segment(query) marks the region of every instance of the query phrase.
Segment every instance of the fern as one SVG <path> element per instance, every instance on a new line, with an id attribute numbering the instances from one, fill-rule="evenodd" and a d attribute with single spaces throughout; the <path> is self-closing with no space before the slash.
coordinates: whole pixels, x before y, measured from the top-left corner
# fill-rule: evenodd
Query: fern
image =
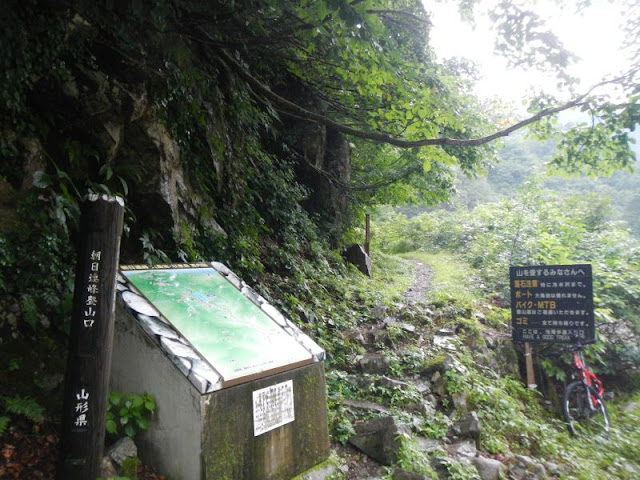
<path id="1" fill-rule="evenodd" d="M 42 291 L 41 298 L 43 299 L 47 306 L 53 307 L 58 306 L 61 302 L 60 293 L 52 289 L 47 289 Z"/>
<path id="2" fill-rule="evenodd" d="M 36 328 L 38 320 L 37 313 L 38 315 L 38 309 L 32 296 L 28 294 L 23 294 L 20 298 L 20 305 L 22 314 L 25 321 L 34 329 Z"/>
<path id="3" fill-rule="evenodd" d="M 20 415 L 34 422 L 38 423 L 42 421 L 44 416 L 44 409 L 37 401 L 30 397 L 12 396 L 14 397 L 1 397 L 5 405 L 5 409 L 6 413 L 10 413 L 16 415 Z M 2 426 L 2 422 L 0 420 L 0 427 Z"/>
<path id="4" fill-rule="evenodd" d="M 9 424 L 10 420 L 10 418 L 6 416 L 0 416 L 0 436 L 3 435 Z"/>

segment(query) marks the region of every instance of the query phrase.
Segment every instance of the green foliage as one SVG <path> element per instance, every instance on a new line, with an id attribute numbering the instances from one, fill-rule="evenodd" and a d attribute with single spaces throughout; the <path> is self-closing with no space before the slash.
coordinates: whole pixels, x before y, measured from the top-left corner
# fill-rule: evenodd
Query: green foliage
<path id="1" fill-rule="evenodd" d="M 373 278 L 366 277 L 354 268 L 345 268 L 342 257 L 326 250 L 321 250 L 316 246 L 318 255 L 314 257 L 315 263 L 301 256 L 286 255 L 287 276 L 281 277 L 271 274 L 264 275 L 259 289 L 261 294 L 275 305 L 287 316 L 301 325 L 322 346 L 330 350 L 327 362 L 332 368 L 345 369 L 355 354 L 362 353 L 361 346 L 346 338 L 336 336 L 336 331 L 347 331 L 369 316 L 371 309 L 377 305 L 392 308 L 399 296 L 411 283 L 411 274 L 407 261 L 376 253 Z"/>
<path id="2" fill-rule="evenodd" d="M 67 330 L 72 297 L 72 274 L 75 261 L 65 224 L 59 223 L 58 206 L 65 202 L 60 196 L 30 191 L 16 198 L 16 208 L 18 215 L 16 222 L 8 232 L 0 234 L 0 285 L 6 308 L 14 304 L 18 304 L 20 314 L 11 334 L 15 338 L 35 335 L 39 329 L 51 327 L 61 331 Z"/>
<path id="3" fill-rule="evenodd" d="M 422 451 L 420 449 L 414 438 L 404 434 L 399 434 L 400 446 L 398 450 L 398 459 L 396 465 L 401 468 L 408 471 L 418 473 L 426 476 L 434 480 L 438 480 L 438 475 L 431 467 L 429 457 Z"/>
<path id="4" fill-rule="evenodd" d="M 29 123 L 30 117 L 26 99 L 38 80 L 45 78 L 63 79 L 68 70 L 61 57 L 70 45 L 64 41 L 68 26 L 68 13 L 56 10 L 53 6 L 45 6 L 35 0 L 23 2 L 12 2 L 5 6 L 0 37 L 0 44 L 10 46 L 2 60 L 3 75 L 0 84 L 0 110 L 7 112 L 6 121 L 13 123 L 21 132 L 34 125 Z M 0 152 L 5 153 L 8 147 L 4 137 L 0 143 Z"/>
<path id="5" fill-rule="evenodd" d="M 385 405 L 392 407 L 406 407 L 421 401 L 422 397 L 420 393 L 412 386 L 402 387 L 397 386 L 397 387 L 382 385 L 376 381 L 368 388 L 361 393 L 367 398 L 378 404 Z"/>
<path id="6" fill-rule="evenodd" d="M 374 9 L 353 1 L 324 1 L 296 3 L 277 1 L 250 8 L 222 1 L 202 5 L 191 2 L 157 2 L 153 5 L 128 4 L 116 9 L 102 3 L 72 2 L 66 12 L 48 16 L 33 11 L 38 2 L 11 2 L 8 9 L 20 34 L 8 35 L 7 42 L 25 67 L 18 80 L 9 82 L 8 93 L 19 96 L 20 112 L 25 109 L 36 77 L 70 103 L 81 87 L 95 88 L 85 71 L 104 73 L 117 81 L 117 88 L 99 84 L 107 96 L 125 90 L 135 101 L 139 82 L 148 90 L 149 103 L 157 107 L 180 151 L 180 160 L 198 190 L 214 198 L 219 217 L 243 212 L 245 229 L 236 233 L 229 218 L 217 218 L 230 233 L 229 251 L 246 246 L 248 251 L 237 259 L 239 269 L 262 272 L 254 257 L 259 248 L 260 222 L 271 232 L 292 238 L 302 216 L 291 199 L 307 195 L 292 168 L 307 161 L 298 147 L 301 132 L 281 125 L 280 105 L 261 101 L 254 84 L 247 83 L 245 72 L 238 72 L 220 51 L 208 48 L 212 42 L 224 45 L 233 37 L 235 45 L 252 45 L 232 52 L 257 81 L 274 91 L 292 92 L 289 100 L 308 103 L 294 92 L 331 101 L 332 111 L 328 113 L 337 121 L 360 124 L 371 133 L 385 132 L 410 139 L 441 135 L 469 138 L 481 133 L 488 125 L 469 92 L 472 71 L 462 62 L 450 61 L 439 64 L 429 49 L 426 36 L 414 33 L 425 29 L 429 21 L 421 3 L 414 0 L 399 6 L 386 0 L 376 2 Z M 452 186 L 452 165 L 458 163 L 465 171 L 474 171 L 485 159 L 486 148 L 431 147 L 424 150 L 402 150 L 389 146 L 374 148 L 371 143 L 354 140 L 351 151 L 354 211 L 358 211 L 361 203 L 378 202 L 386 198 L 434 203 L 443 199 Z M 94 190 L 129 195 L 129 184 L 138 183 L 148 172 L 140 164 L 127 159 L 131 146 L 118 144 L 115 152 L 102 146 L 98 134 L 66 121 L 64 108 L 34 112 L 34 122 L 59 133 L 60 140 L 46 138 L 48 145 L 55 145 L 64 158 L 59 170 Z M 207 19 L 191 29 L 190 18 Z M 51 38 L 43 42 L 37 32 L 46 31 Z M 37 28 L 28 28 L 31 18 L 38 18 Z M 280 39 L 276 42 L 257 40 L 264 37 Z M 42 67 L 56 65 L 54 73 Z"/>
<path id="7" fill-rule="evenodd" d="M 44 409 L 32 398 L 15 396 L 17 397 L 2 397 L 6 412 L 17 415 L 21 415 L 34 422 L 41 422 L 43 419 Z"/>
<path id="8" fill-rule="evenodd" d="M 603 203 L 584 196 L 559 198 L 547 191 L 540 190 L 536 184 L 530 184 L 513 198 L 479 206 L 471 211 L 457 210 L 443 216 L 441 212 L 413 217 L 410 221 L 402 217 L 390 217 L 377 227 L 382 236 L 395 236 L 401 239 L 403 231 L 421 230 L 431 232 L 414 243 L 423 251 L 450 249 L 470 265 L 460 269 L 450 267 L 461 263 L 452 258 L 449 253 L 416 257 L 433 266 L 434 278 L 448 278 L 443 289 L 435 280 L 429 299 L 442 308 L 455 298 L 468 300 L 462 305 L 472 303 L 473 296 L 483 292 L 499 292 L 496 301 L 506 304 L 508 300 L 508 269 L 510 265 L 525 264 L 545 264 L 590 263 L 594 269 L 595 310 L 600 344 L 607 346 L 596 356 L 595 349 L 588 354 L 598 370 L 604 372 L 625 371 L 637 364 L 640 358 L 636 344 L 628 340 L 630 335 L 637 335 L 640 315 L 640 279 L 638 275 L 638 244 L 620 225 L 606 222 L 602 214 Z M 558 367 L 546 360 L 543 364 L 550 376 L 561 379 L 563 367 Z M 447 237 L 439 236 L 440 231 L 449 232 Z"/>
<path id="9" fill-rule="evenodd" d="M 547 31 L 544 19 L 536 12 L 528 9 L 526 5 L 503 2 L 490 12 L 490 17 L 496 28 L 501 34 L 495 48 L 502 53 L 511 65 L 534 65 L 542 71 L 555 71 L 562 80 L 562 84 L 571 84 L 571 80 L 565 70 L 577 57 L 565 48 L 559 38 L 551 31 Z M 537 41 L 531 41 L 534 37 Z"/>
<path id="10" fill-rule="evenodd" d="M 580 175 L 576 174 L 569 175 L 566 169 L 555 164 L 552 160 L 560 155 L 554 140 L 547 140 L 542 142 L 527 138 L 525 134 L 516 134 L 507 138 L 498 153 L 499 162 L 491 166 L 486 179 L 482 178 L 471 179 L 459 178 L 455 186 L 457 194 L 449 201 L 453 205 L 472 208 L 485 203 L 492 203 L 517 195 L 527 182 L 539 182 L 543 191 L 552 191 L 554 196 L 569 201 L 572 196 L 589 196 L 594 206 L 589 216 L 593 215 L 595 222 L 625 220 L 635 234 L 639 232 L 640 225 L 634 212 L 638 210 L 634 206 L 638 198 L 637 194 L 640 177 L 639 171 L 631 172 L 626 169 L 610 174 L 600 171 L 598 177 Z M 638 136 L 637 132 L 631 134 L 631 145 L 637 158 L 639 152 L 637 144 Z M 585 224 L 590 225 L 592 221 L 585 217 Z M 568 130 L 572 125 L 563 125 L 563 130 Z"/>
<path id="11" fill-rule="evenodd" d="M 565 434 L 561 421 L 554 423 L 547 417 L 533 391 L 527 389 L 520 380 L 512 377 L 489 378 L 482 375 L 472 375 L 469 391 L 470 408 L 476 409 L 483 426 L 481 443 L 491 454 L 504 453 L 508 449 L 529 451 L 534 456 L 554 456 L 559 454 L 561 448 L 559 443 Z"/>
<path id="12" fill-rule="evenodd" d="M 453 369 L 449 369 L 444 374 L 445 384 L 447 391 L 450 395 L 456 395 L 465 392 L 467 388 L 466 384 L 466 380 L 460 373 Z"/>
<path id="13" fill-rule="evenodd" d="M 420 433 L 426 437 L 439 440 L 444 440 L 453 422 L 450 418 L 438 410 L 434 415 L 423 420 L 419 427 Z"/>
<path id="14" fill-rule="evenodd" d="M 148 429 L 150 419 L 154 413 L 156 405 L 153 397 L 147 393 L 140 394 L 128 393 L 110 392 L 108 399 L 105 428 L 108 433 L 114 435 L 120 434 L 121 432 L 130 437 L 136 436 L 139 432 L 143 432 Z"/>
<path id="15" fill-rule="evenodd" d="M 640 396 L 637 392 L 632 396 L 626 396 L 615 403 L 607 402 L 612 428 L 609 437 L 606 441 L 600 441 L 594 445 L 587 442 L 568 442 L 564 445 L 568 459 L 574 468 L 573 478 L 584 480 L 594 479 L 594 472 L 613 478 L 626 479 L 630 480 L 637 476 L 632 466 L 640 464 L 640 456 L 635 446 L 640 439 L 640 432 L 637 427 L 637 423 L 640 418 L 640 412 L 638 408 Z"/>
<path id="16" fill-rule="evenodd" d="M 602 450 L 601 445 L 578 444 L 569 437 L 564 424 L 539 393 L 527 388 L 520 378 L 498 372 L 480 360 L 474 348 L 470 350 L 461 345 L 456 352 L 448 353 L 456 359 L 456 368 L 445 370 L 443 377 L 445 392 L 450 395 L 467 394 L 467 409 L 477 412 L 483 430 L 478 440 L 480 449 L 490 454 L 508 456 L 518 452 L 568 466 L 567 478 L 592 478 L 592 472 L 611 472 L 612 478 L 630 478 L 624 471 L 625 465 L 633 466 L 636 461 L 635 449 L 629 447 L 636 440 L 635 435 L 632 398 L 621 400 L 619 405 L 628 405 L 623 412 L 611 403 L 612 423 L 621 422 L 617 440 Z M 430 313 L 436 317 L 432 323 L 420 324 L 427 329 L 420 333 L 428 337 L 428 329 L 440 325 L 454 325 L 459 334 L 464 344 L 482 345 L 475 335 L 487 328 L 493 328 L 507 336 L 510 318 L 509 311 L 501 306 L 501 293 L 493 290 L 496 285 L 488 283 L 484 272 L 474 270 L 464 262 L 465 251 L 456 250 L 457 256 L 445 255 L 452 271 L 473 271 L 484 286 L 473 290 L 474 302 L 455 301 L 440 308 L 428 305 Z M 367 399 L 379 404 L 392 405 L 395 412 L 403 412 L 409 403 L 416 401 L 409 389 L 395 391 L 389 388 L 380 388 L 377 376 L 368 375 L 360 386 L 353 376 L 335 368 L 337 364 L 333 362 L 327 373 L 331 430 L 333 438 L 345 443 L 352 434 L 352 422 L 358 418 L 369 418 L 370 414 L 355 415 L 343 406 L 343 399 Z M 391 361 L 391 373 L 393 377 L 410 378 L 440 369 L 446 358 L 431 349 L 413 348 L 406 344 L 411 338 L 402 339 L 402 353 L 391 351 L 386 347 L 381 350 Z M 607 250 L 610 265 L 619 268 L 618 260 L 627 259 L 630 244 L 622 242 L 616 231 L 590 227 L 583 229 L 581 245 L 590 245 L 590 251 Z M 447 416 L 442 408 L 420 420 L 418 435 L 444 441 L 461 412 L 443 398 L 442 403 L 450 412 Z M 430 466 L 430 458 L 412 448 L 410 438 L 405 443 L 398 466 L 415 472 Z M 619 364 L 604 354 L 612 347 L 610 341 L 607 348 L 601 343 L 592 346 L 589 356 L 600 369 Z M 464 229 L 468 249 L 476 239 L 474 228 L 482 231 L 478 235 L 495 235 L 492 230 L 480 227 L 497 219 L 487 215 Z M 474 478 L 475 472 L 454 461 L 446 460 L 441 466 L 452 478 Z M 344 338 L 335 334 L 324 343 L 329 355 L 341 346 Z M 450 274 L 433 269 L 435 283 Z M 351 367 L 349 360 L 355 351 L 342 358 L 341 368 Z M 558 371 L 566 371 L 566 365 L 556 361 L 551 364 Z M 446 224 L 460 218 L 469 218 L 457 211 Z M 605 230 L 611 236 L 610 243 L 602 244 Z M 359 288 L 366 288 L 368 280 L 364 284 L 352 287 L 356 296 Z M 621 300 L 618 308 L 629 307 L 629 300 Z M 491 347 L 495 356 L 502 355 L 502 349 Z M 498 360 L 515 364 L 516 358 Z M 419 256 L 420 261 L 429 262 L 429 257 Z M 344 329 L 354 324 L 340 322 Z M 369 321 L 364 316 L 360 322 Z M 630 285 L 636 283 L 629 278 Z M 601 246 L 596 248 L 592 241 Z"/>
<path id="17" fill-rule="evenodd" d="M 446 477 L 447 479 L 458 480 L 480 480 L 480 476 L 478 475 L 477 471 L 473 465 L 463 463 L 451 458 L 441 458 L 441 463 L 445 468 L 447 472 Z"/>
<path id="18" fill-rule="evenodd" d="M 424 361 L 422 365 L 422 369 L 427 372 L 430 372 L 442 369 L 443 365 L 446 360 L 446 356 L 442 353 L 438 353 L 438 354 L 431 356 Z"/>
<path id="19" fill-rule="evenodd" d="M 25 294 L 20 297 L 20 307 L 23 319 L 32 329 L 36 328 L 38 320 L 37 314 L 38 310 L 33 297 L 29 294 Z"/>
<path id="20" fill-rule="evenodd" d="M 346 373 L 338 370 L 329 370 L 326 376 L 328 395 L 328 417 L 330 433 L 333 439 L 343 445 L 346 445 L 350 437 L 355 434 L 355 430 L 347 414 L 347 410 L 341 405 L 344 399 L 353 396 L 356 390 L 356 386 L 348 378 Z"/>
<path id="21" fill-rule="evenodd" d="M 426 237 L 434 233 L 435 222 L 429 216 L 425 215 L 421 216 L 419 221 L 416 219 L 409 220 L 405 215 L 396 213 L 387 207 L 380 207 L 375 213 L 373 217 L 372 234 L 372 240 L 376 246 L 378 244 L 383 251 L 396 254 L 401 253 L 413 252 L 420 249 L 424 242 Z"/>
<path id="22" fill-rule="evenodd" d="M 0 435 L 2 435 L 10 424 L 10 417 L 6 416 L 0 416 Z"/>
<path id="23" fill-rule="evenodd" d="M 331 436 L 334 440 L 343 445 L 347 444 L 349 439 L 354 436 L 356 432 L 352 424 L 348 419 L 346 409 L 337 408 L 331 408 L 329 411 L 329 423 L 331 432 Z"/>
<path id="24" fill-rule="evenodd" d="M 440 307 L 448 305 L 454 305 L 463 310 L 470 307 L 477 298 L 474 291 L 479 282 L 464 261 L 453 257 L 448 253 L 442 252 L 437 254 L 419 253 L 414 252 L 403 256 L 405 258 L 411 258 L 419 261 L 429 266 L 433 274 L 432 282 L 428 290 L 427 299 L 436 306 Z"/>
<path id="25" fill-rule="evenodd" d="M 540 361 L 540 365 L 544 371 L 547 376 L 556 380 L 563 383 L 567 383 L 568 378 L 567 376 L 567 372 L 569 365 L 560 365 L 558 362 L 548 358 L 541 358 Z"/>
<path id="26" fill-rule="evenodd" d="M 430 295 L 436 324 L 450 323 L 476 334 L 474 311 L 483 292 L 504 303 L 507 265 L 524 262 L 592 261 L 597 271 L 597 315 L 606 349 L 591 352 L 599 368 L 612 370 L 623 361 L 633 367 L 640 355 L 619 340 L 630 331 L 638 332 L 638 249 L 619 227 L 603 224 L 607 207 L 603 202 L 556 200 L 534 186 L 493 205 L 477 207 L 474 212 L 440 211 L 410 219 L 388 212 L 386 225 L 374 224 L 374 240 L 384 252 L 374 251 L 374 278 L 364 278 L 327 247 L 371 204 L 409 202 L 435 205 L 453 191 L 457 167 L 473 175 L 491 161 L 493 150 L 440 146 L 409 150 L 350 139 L 350 184 L 326 171 L 318 174 L 347 197 L 349 210 L 344 218 L 323 213 L 313 218 L 301 208 L 314 197 L 303 171 L 317 160 L 298 117 L 291 121 L 279 104 L 262 96 L 260 85 L 371 134 L 387 133 L 411 140 L 442 135 L 463 139 L 480 136 L 488 130 L 487 117 L 468 94 L 474 72 L 460 61 L 438 63 L 421 31 L 428 21 L 421 2 L 359 1 L 185 2 L 71 2 L 61 10 L 34 0 L 8 1 L 0 37 L 6 48 L 0 93 L 1 179 L 15 213 L 0 234 L 0 287 L 2 307 L 18 306 L 19 318 L 10 336 L 29 337 L 44 330 L 67 332 L 74 261 L 72 243 L 77 232 L 81 191 L 122 193 L 129 207 L 125 239 L 126 260 L 153 264 L 181 260 L 217 259 L 228 264 L 327 349 L 331 437 L 343 444 L 353 432 L 352 419 L 341 400 L 362 395 L 398 409 L 419 399 L 416 390 L 374 387 L 362 392 L 348 375 L 362 346 L 342 334 L 368 325 L 373 306 L 393 310 L 412 279 L 409 263 L 386 254 L 419 250 L 430 254 L 419 257 L 433 266 L 436 281 Z M 481 443 L 493 454 L 512 449 L 559 456 L 564 438 L 540 410 L 538 401 L 514 379 L 499 380 L 471 367 L 469 378 L 456 371 L 445 375 L 448 393 L 467 391 L 488 427 Z M 606 156 L 585 155 L 587 170 L 629 165 L 626 137 L 614 134 L 638 117 L 633 109 L 612 110 L 590 138 L 586 129 L 567 136 L 565 166 L 580 170 L 581 145 L 605 146 Z M 146 429 L 156 403 L 147 395 L 110 394 L 107 431 L 132 436 Z M 165 169 L 176 167 L 176 188 L 190 192 L 176 206 L 178 225 L 159 224 L 153 202 L 159 186 L 173 188 Z M 425 356 L 410 350 L 404 355 L 389 354 L 394 375 L 415 375 L 425 366 Z M 453 420 L 440 412 L 422 423 L 421 434 L 444 439 Z M 428 473 L 426 460 L 408 446 L 401 460 L 406 467 Z M 485 324 L 498 329 L 508 324 L 503 310 L 484 306 Z M 619 474 L 623 468 L 613 463 L 619 443 L 597 465 Z M 454 462 L 446 468 L 453 479 L 472 474 Z M 389 332 L 399 345 L 408 340 L 400 331 Z M 0 431 L 15 413 L 8 410 L 0 419 Z M 503 177 L 520 176 L 524 169 L 514 169 Z M 625 431 L 625 441 L 638 439 Z"/>
<path id="27" fill-rule="evenodd" d="M 558 147 L 559 151 L 552 161 L 555 165 L 570 173 L 583 173 L 591 176 L 608 175 L 617 170 L 630 169 L 636 159 L 629 143 L 629 129 L 634 128 L 640 120 L 640 114 L 635 104 L 626 106 L 602 106 L 595 124 L 579 124 L 561 136 Z"/>
<path id="28" fill-rule="evenodd" d="M 162 250 L 156 246 L 163 236 L 158 232 L 154 230 L 144 230 L 140 238 L 140 241 L 142 245 L 143 257 L 144 263 L 148 265 L 166 264 L 171 263 L 169 256 Z"/>
<path id="29" fill-rule="evenodd" d="M 4 407 L 4 415 L 0 415 L 0 435 L 2 435 L 9 425 L 11 420 L 10 415 L 17 415 L 22 416 L 35 423 L 39 423 L 43 421 L 44 417 L 44 408 L 33 398 L 26 396 L 17 396 L 2 396 L 0 399 Z"/>

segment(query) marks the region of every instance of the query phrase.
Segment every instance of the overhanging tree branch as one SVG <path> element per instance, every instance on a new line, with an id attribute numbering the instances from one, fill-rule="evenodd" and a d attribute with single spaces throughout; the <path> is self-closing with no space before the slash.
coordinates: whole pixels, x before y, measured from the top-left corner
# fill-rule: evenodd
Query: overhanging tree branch
<path id="1" fill-rule="evenodd" d="M 433 25 L 429 19 L 422 18 L 410 12 L 400 10 L 378 9 L 368 9 L 365 13 L 377 15 L 391 21 L 408 29 L 414 33 L 419 35 L 425 33 L 411 26 L 408 23 L 397 20 L 396 17 L 404 17 L 406 20 L 414 22 L 415 24 L 424 28 L 429 28 Z"/>
<path id="2" fill-rule="evenodd" d="M 221 49 L 219 53 L 223 61 L 267 100 L 278 110 L 282 113 L 326 126 L 346 135 L 388 144 L 403 148 L 411 148 L 431 146 L 477 147 L 491 142 L 499 138 L 506 137 L 512 133 L 547 117 L 579 105 L 595 90 L 605 85 L 616 83 L 628 77 L 631 73 L 612 79 L 600 82 L 592 87 L 585 93 L 567 102 L 557 106 L 544 109 L 534 115 L 503 129 L 497 131 L 489 135 L 472 139 L 458 139 L 447 137 L 430 138 L 418 140 L 408 140 L 375 132 L 360 130 L 340 123 L 328 117 L 306 109 L 295 103 L 275 93 L 266 85 L 256 78 L 237 60 L 227 50 Z"/>

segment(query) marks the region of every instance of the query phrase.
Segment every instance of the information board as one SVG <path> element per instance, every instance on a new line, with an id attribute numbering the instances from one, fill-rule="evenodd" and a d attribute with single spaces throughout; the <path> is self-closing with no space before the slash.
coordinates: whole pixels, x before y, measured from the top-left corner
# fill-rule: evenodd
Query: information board
<path id="1" fill-rule="evenodd" d="M 288 369 L 312 362 L 312 355 L 301 344 L 217 271 L 213 268 L 197 268 L 154 269 L 140 270 L 121 270 L 124 276 L 189 342 L 213 368 L 221 374 L 225 383 L 242 378 L 262 376 L 265 372 L 273 373 L 279 369 Z"/>
<path id="2" fill-rule="evenodd" d="M 258 436 L 295 420 L 293 386 L 293 381 L 289 380 L 269 387 L 254 391 L 253 398 L 254 436 Z"/>
<path id="3" fill-rule="evenodd" d="M 510 280 L 513 342 L 551 342 L 568 343 L 579 342 L 585 344 L 595 342 L 595 331 L 593 309 L 592 270 L 589 264 L 573 265 L 525 266 L 510 267 Z"/>

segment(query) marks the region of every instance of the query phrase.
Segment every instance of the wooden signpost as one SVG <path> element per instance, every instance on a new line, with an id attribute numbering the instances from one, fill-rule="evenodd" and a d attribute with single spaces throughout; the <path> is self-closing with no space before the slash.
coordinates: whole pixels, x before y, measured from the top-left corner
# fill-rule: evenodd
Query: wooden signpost
<path id="1" fill-rule="evenodd" d="M 366 254 L 370 256 L 370 214 L 366 214 L 365 219 L 365 244 L 364 249 Z"/>
<path id="2" fill-rule="evenodd" d="M 532 354 L 532 350 L 530 342 L 525 342 L 524 346 L 525 348 L 525 364 L 527 380 L 527 387 L 532 390 L 536 389 L 537 385 L 535 379 L 533 359 Z"/>
<path id="3" fill-rule="evenodd" d="M 95 194 L 87 196 L 82 207 L 79 242 L 71 323 L 70 342 L 65 384 L 60 462 L 57 471 L 57 480 L 92 480 L 99 477 L 104 444 L 106 404 L 110 371 L 115 309 L 115 286 L 119 257 L 120 239 L 123 226 L 124 203 L 121 198 Z"/>

